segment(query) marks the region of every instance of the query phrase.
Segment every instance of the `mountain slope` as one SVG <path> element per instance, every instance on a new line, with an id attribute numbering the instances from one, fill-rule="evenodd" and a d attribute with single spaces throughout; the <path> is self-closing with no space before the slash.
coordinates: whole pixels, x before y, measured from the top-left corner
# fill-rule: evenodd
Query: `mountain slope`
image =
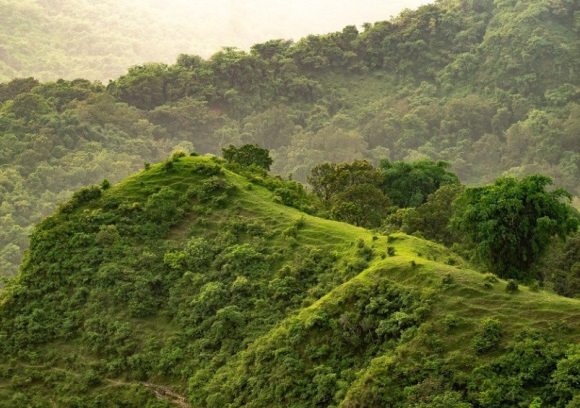
<path id="1" fill-rule="evenodd" d="M 539 400 L 549 405 L 565 407 L 575 396 L 575 362 L 578 358 L 580 301 L 522 288 L 512 294 L 505 291 L 505 283 L 471 270 L 443 246 L 402 234 L 383 236 L 346 224 L 317 218 L 280 204 L 283 189 L 292 190 L 294 183 L 225 166 L 219 158 L 174 156 L 113 186 L 85 188 L 37 227 L 18 277 L 0 294 L 0 405 L 157 407 L 180 406 L 341 406 L 345 407 L 396 406 L 517 406 Z M 294 203 L 307 209 L 307 204 L 297 199 Z"/>

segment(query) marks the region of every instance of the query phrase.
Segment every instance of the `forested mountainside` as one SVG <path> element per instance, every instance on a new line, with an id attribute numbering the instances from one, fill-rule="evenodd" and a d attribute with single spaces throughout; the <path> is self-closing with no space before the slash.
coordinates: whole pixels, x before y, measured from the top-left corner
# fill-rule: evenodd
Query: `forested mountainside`
<path id="1" fill-rule="evenodd" d="M 367 158 L 370 162 L 425 159 L 446 160 L 464 184 L 486 184 L 502 174 L 521 176 L 538 172 L 554 178 L 555 185 L 580 196 L 580 107 L 578 101 L 580 53 L 578 1 L 559 0 L 520 1 L 444 1 L 405 12 L 391 20 L 365 26 L 361 32 L 351 25 L 336 33 L 309 36 L 297 42 L 274 40 L 253 46 L 249 53 L 227 47 L 206 60 L 192 55 L 181 55 L 175 64 L 152 63 L 134 67 L 107 85 L 82 79 L 41 83 L 33 78 L 23 78 L 0 84 L 0 269 L 4 275 L 14 276 L 32 227 L 81 186 L 95 183 L 105 178 L 114 183 L 142 167 L 144 162 L 157 162 L 177 148 L 217 153 L 225 146 L 254 143 L 269 149 L 274 159 L 273 172 L 305 182 L 312 168 L 324 161 L 341 162 Z"/>
<path id="2" fill-rule="evenodd" d="M 402 233 L 379 234 L 353 225 L 311 216 L 293 207 L 308 209 L 311 200 L 298 183 L 267 175 L 265 156 L 253 155 L 253 166 L 243 162 L 241 148 L 223 151 L 229 162 L 216 157 L 193 157 L 178 153 L 114 185 L 106 183 L 81 189 L 36 227 L 19 275 L 0 293 L 0 406 L 69 407 L 423 407 L 575 407 L 579 402 L 580 302 L 475 271 L 466 262 L 444 246 Z M 534 198 L 552 193 L 536 192 Z"/>

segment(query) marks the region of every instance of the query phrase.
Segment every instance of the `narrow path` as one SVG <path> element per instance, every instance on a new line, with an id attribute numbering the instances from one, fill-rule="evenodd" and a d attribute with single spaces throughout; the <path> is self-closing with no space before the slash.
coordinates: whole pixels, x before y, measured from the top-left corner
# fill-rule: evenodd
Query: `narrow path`
<path id="1" fill-rule="evenodd" d="M 175 392 L 168 387 L 162 385 L 145 382 L 125 382 L 109 379 L 106 380 L 113 385 L 121 386 L 125 386 L 138 384 L 150 389 L 153 390 L 158 400 L 167 400 L 172 403 L 180 407 L 185 408 L 192 408 L 185 397 Z"/>

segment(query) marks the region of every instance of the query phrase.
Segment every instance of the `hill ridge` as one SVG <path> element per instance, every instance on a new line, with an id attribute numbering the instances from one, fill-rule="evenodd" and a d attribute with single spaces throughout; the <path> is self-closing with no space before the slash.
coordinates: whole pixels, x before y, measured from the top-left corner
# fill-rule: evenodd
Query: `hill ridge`
<path id="1" fill-rule="evenodd" d="M 491 376 L 499 363 L 527 348 L 540 350 L 534 367 L 541 382 L 522 376 L 518 395 L 501 397 L 505 407 L 540 398 L 548 403 L 569 402 L 575 397 L 565 376 L 567 364 L 576 358 L 574 346 L 580 339 L 580 301 L 521 287 L 516 293 L 505 292 L 506 282 L 468 269 L 467 264 L 440 245 L 400 233 L 381 235 L 358 227 L 314 217 L 276 202 L 276 193 L 260 186 L 266 182 L 262 175 L 242 175 L 225 167 L 220 158 L 171 157 L 103 191 L 91 187 L 80 191 L 54 215 L 38 226 L 27 258 L 18 277 L 1 293 L 0 318 L 0 407 L 23 403 L 93 406 L 104 399 L 128 406 L 174 406 L 185 401 L 160 400 L 154 383 L 188 399 L 191 406 L 375 406 L 444 401 L 485 406 L 485 395 L 504 389 L 502 381 L 485 382 L 481 373 Z M 184 228 L 177 241 L 168 239 L 173 228 Z M 514 371 L 501 372 L 507 379 L 523 375 L 516 366 Z M 106 387 L 110 381 L 135 385 L 128 387 Z M 454 373 L 450 378 L 442 367 Z"/>

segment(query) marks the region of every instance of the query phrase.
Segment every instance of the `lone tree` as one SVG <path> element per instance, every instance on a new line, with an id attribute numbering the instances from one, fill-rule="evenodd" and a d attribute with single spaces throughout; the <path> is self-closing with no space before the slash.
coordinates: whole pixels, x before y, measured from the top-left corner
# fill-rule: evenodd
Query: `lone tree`
<path id="1" fill-rule="evenodd" d="M 564 239 L 571 232 L 578 228 L 578 220 L 573 216 L 567 203 L 571 200 L 571 195 L 562 188 L 547 192 L 545 188 L 553 183 L 550 178 L 540 175 L 535 175 L 519 180 L 512 177 L 499 178 L 493 185 L 466 189 L 455 203 L 457 211 L 452 224 L 466 234 L 474 242 L 477 253 L 493 272 L 503 278 L 523 279 L 529 277 L 531 266 L 547 248 L 551 237 L 556 235 Z"/>
<path id="2" fill-rule="evenodd" d="M 367 228 L 379 227 L 386 216 L 391 205 L 390 199 L 377 187 L 371 184 L 356 184 L 347 188 L 342 192 L 334 196 L 331 201 L 331 213 L 333 218 L 342 221 Z"/>
<path id="3" fill-rule="evenodd" d="M 268 150 L 255 145 L 246 144 L 238 148 L 232 145 L 222 149 L 222 153 L 225 160 L 229 162 L 237 163 L 242 166 L 249 166 L 254 165 L 269 171 L 273 161 Z"/>

